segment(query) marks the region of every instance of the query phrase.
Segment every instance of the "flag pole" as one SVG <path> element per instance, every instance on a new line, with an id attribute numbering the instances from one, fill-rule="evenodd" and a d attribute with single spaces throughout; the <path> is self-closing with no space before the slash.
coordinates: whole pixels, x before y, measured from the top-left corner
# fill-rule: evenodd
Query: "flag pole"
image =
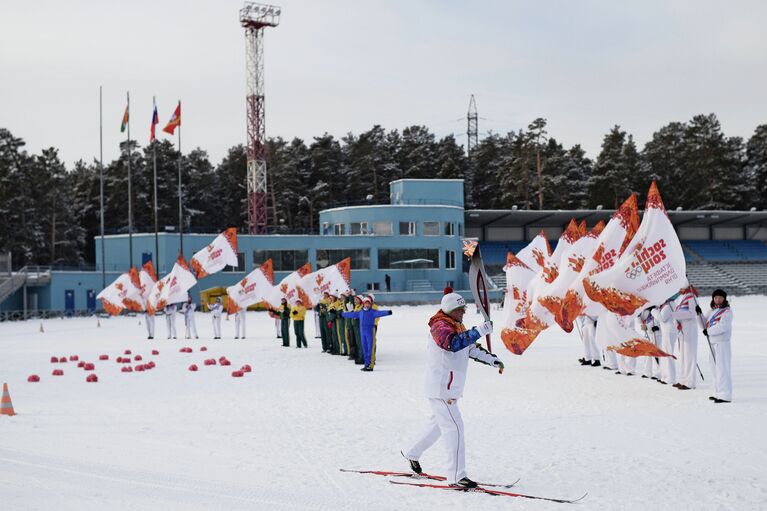
<path id="1" fill-rule="evenodd" d="M 99 167 L 100 187 L 100 223 L 101 245 L 101 256 L 102 278 L 102 289 L 106 288 L 105 279 L 105 251 L 104 228 L 104 193 L 103 170 L 103 111 L 102 92 L 103 86 L 99 86 L 99 127 L 100 149 Z"/>
<path id="2" fill-rule="evenodd" d="M 127 92 L 128 121 L 127 122 L 127 142 L 128 156 L 127 160 L 128 180 L 128 223 L 129 245 L 129 266 L 133 268 L 132 223 L 132 187 L 131 164 L 130 130 L 130 101 L 129 92 Z"/>
<path id="3" fill-rule="evenodd" d="M 159 250 L 158 227 L 158 205 L 157 182 L 157 173 L 156 150 L 157 142 L 155 138 L 152 145 L 153 155 L 153 203 L 154 217 L 155 239 L 155 251 L 154 260 L 156 267 L 156 271 L 159 271 Z M 153 106 L 156 112 L 155 97 L 153 97 Z M 153 124 L 154 122 L 154 111 L 153 113 Z"/>
<path id="4" fill-rule="evenodd" d="M 180 249 L 179 253 L 183 256 L 183 231 L 182 208 L 182 164 L 181 141 L 181 125 L 179 122 L 178 129 L 178 149 L 179 153 L 178 166 L 178 195 L 179 221 Z M 180 100 L 179 102 L 179 108 L 180 106 Z"/>

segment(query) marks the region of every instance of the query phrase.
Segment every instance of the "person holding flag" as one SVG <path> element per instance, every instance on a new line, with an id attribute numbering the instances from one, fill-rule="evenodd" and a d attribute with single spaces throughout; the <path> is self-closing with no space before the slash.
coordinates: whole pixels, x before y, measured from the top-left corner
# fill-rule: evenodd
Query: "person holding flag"
<path id="1" fill-rule="evenodd" d="M 170 303 L 165 306 L 164 310 L 166 322 L 167 332 L 167 338 L 170 339 L 172 338 L 175 339 L 177 338 L 176 334 L 175 317 L 177 310 L 177 305 L 174 303 Z"/>
<path id="2" fill-rule="evenodd" d="M 185 338 L 190 339 L 191 335 L 194 335 L 195 340 L 199 338 L 196 327 L 195 315 L 196 305 L 193 301 L 191 296 L 188 296 L 186 303 L 183 305 L 183 309 L 185 324 Z"/>
<path id="3" fill-rule="evenodd" d="M 696 290 L 689 286 L 681 291 L 676 301 L 672 315 L 678 324 L 680 338 L 679 368 L 678 381 L 674 386 L 680 390 L 690 390 L 696 388 L 697 368 L 698 328 L 696 310 Z"/>
<path id="4" fill-rule="evenodd" d="M 221 339 L 221 319 L 223 310 L 223 306 L 221 302 L 221 298 L 217 296 L 215 303 L 214 303 L 208 307 L 212 313 L 213 328 L 214 334 L 214 339 Z"/>
<path id="5" fill-rule="evenodd" d="M 731 358 L 731 339 L 733 315 L 724 290 L 716 289 L 712 294 L 712 299 L 710 305 L 711 311 L 703 317 L 704 328 L 702 333 L 709 338 L 712 349 L 710 358 L 714 377 L 714 385 L 715 395 L 708 398 L 716 403 L 728 403 L 732 401 Z"/>
<path id="6" fill-rule="evenodd" d="M 306 308 L 303 304 L 301 299 L 297 299 L 295 304 L 291 308 L 290 314 L 292 318 L 293 322 L 296 339 L 297 348 L 308 347 L 307 342 L 305 337 L 304 326 L 306 312 Z"/>

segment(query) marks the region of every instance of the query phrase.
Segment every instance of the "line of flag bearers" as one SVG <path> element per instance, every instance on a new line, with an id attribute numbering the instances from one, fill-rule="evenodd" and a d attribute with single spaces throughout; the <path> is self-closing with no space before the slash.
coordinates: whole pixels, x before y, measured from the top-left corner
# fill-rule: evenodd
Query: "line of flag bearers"
<path id="1" fill-rule="evenodd" d="M 374 370 L 376 359 L 376 335 L 379 318 L 393 314 L 391 310 L 379 309 L 372 294 L 361 297 L 353 291 L 343 292 L 336 296 L 326 292 L 314 312 L 319 316 L 320 337 L 323 353 L 346 356 L 356 364 L 363 365 L 361 371 L 369 372 Z M 269 308 L 268 313 L 279 322 L 277 337 L 281 338 L 283 347 L 290 347 L 290 324 L 292 320 L 297 348 L 308 347 L 305 331 L 305 320 L 307 309 L 299 298 L 292 307 L 284 297 L 279 309 Z M 196 305 L 190 295 L 179 311 L 177 304 L 168 304 L 163 310 L 165 318 L 168 339 L 176 339 L 176 312 L 182 312 L 184 316 L 186 338 L 199 338 L 195 320 Z M 221 298 L 217 298 L 209 307 L 212 319 L 214 339 L 221 339 L 221 320 L 224 310 Z M 235 339 L 245 339 L 245 309 L 239 309 L 235 314 Z M 154 339 L 154 315 L 145 314 L 147 325 L 148 339 Z"/>
<path id="2" fill-rule="evenodd" d="M 663 385 L 670 385 L 680 390 L 696 389 L 698 373 L 702 375 L 697 363 L 698 333 L 700 329 L 710 344 L 710 364 L 714 379 L 714 394 L 708 398 L 715 403 L 730 403 L 732 398 L 731 363 L 731 339 L 733 314 L 724 290 L 718 289 L 713 292 L 709 312 L 705 314 L 698 304 L 696 291 L 691 287 L 682 290 L 657 307 L 650 307 L 642 311 L 635 319 L 636 329 L 663 351 L 677 357 L 644 357 L 641 368 L 636 368 L 638 359 L 618 354 L 611 350 L 597 348 L 608 345 L 609 341 L 599 339 L 598 318 L 581 316 L 581 334 L 585 355 L 578 361 L 583 365 L 598 367 L 620 374 L 631 376 L 641 370 L 641 377 L 654 380 Z"/>

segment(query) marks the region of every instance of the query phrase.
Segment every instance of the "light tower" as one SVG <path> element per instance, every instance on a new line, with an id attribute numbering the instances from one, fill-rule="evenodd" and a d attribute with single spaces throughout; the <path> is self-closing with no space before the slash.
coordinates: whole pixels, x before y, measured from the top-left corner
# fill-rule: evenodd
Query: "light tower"
<path id="1" fill-rule="evenodd" d="M 251 2 L 246 2 L 240 13 L 240 23 L 245 28 L 246 42 L 246 70 L 247 94 L 246 98 L 247 120 L 247 182 L 248 204 L 248 226 L 250 234 L 265 234 L 267 225 L 267 186 L 264 79 L 263 50 L 263 42 L 264 28 L 278 26 L 281 12 L 281 7 Z"/>

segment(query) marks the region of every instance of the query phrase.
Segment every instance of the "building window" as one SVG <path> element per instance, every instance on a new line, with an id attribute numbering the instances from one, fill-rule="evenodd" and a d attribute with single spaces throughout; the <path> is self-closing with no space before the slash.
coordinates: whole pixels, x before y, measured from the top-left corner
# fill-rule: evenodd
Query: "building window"
<path id="1" fill-rule="evenodd" d="M 445 233 L 444 231 L 445 236 L 449 236 L 451 237 L 455 235 L 455 223 L 451 222 L 445 222 Z"/>
<path id="2" fill-rule="evenodd" d="M 373 222 L 373 234 L 379 236 L 392 236 L 393 234 L 392 222 L 379 221 L 377 222 Z"/>
<path id="3" fill-rule="evenodd" d="M 378 265 L 379 269 L 402 269 L 425 268 L 439 268 L 439 249 L 378 249 Z"/>
<path id="4" fill-rule="evenodd" d="M 399 234 L 402 236 L 415 236 L 416 232 L 415 226 L 415 222 L 411 221 L 412 222 L 399 222 Z"/>
<path id="5" fill-rule="evenodd" d="M 455 251 L 450 250 L 446 250 L 445 255 L 446 255 L 445 262 L 445 269 L 455 269 Z"/>
<path id="6" fill-rule="evenodd" d="M 464 224 L 460 223 L 458 225 L 458 235 L 459 237 L 463 237 L 463 225 Z"/>
<path id="7" fill-rule="evenodd" d="M 244 252 L 238 252 L 237 255 L 238 264 L 236 268 L 227 265 L 222 271 L 231 272 L 245 272 L 245 256 Z"/>
<path id="8" fill-rule="evenodd" d="M 351 225 L 350 235 L 365 235 L 369 234 L 368 226 L 368 222 L 352 222 Z"/>
<path id="9" fill-rule="evenodd" d="M 294 271 L 308 262 L 308 250 L 253 250 L 253 260 L 254 266 L 259 266 L 269 259 L 272 259 L 273 267 L 273 271 Z"/>
<path id="10" fill-rule="evenodd" d="M 423 224 L 423 236 L 439 236 L 439 222 L 431 221 L 425 221 Z"/>
<path id="11" fill-rule="evenodd" d="M 328 222 L 323 222 L 322 227 L 322 235 L 328 235 L 330 232 L 330 227 Z"/>
<path id="12" fill-rule="evenodd" d="M 333 264 L 335 264 L 348 257 L 351 257 L 351 270 L 366 270 L 370 269 L 370 249 L 317 249 L 316 254 L 316 261 L 317 269 L 321 269 Z"/>
<path id="13" fill-rule="evenodd" d="M 346 233 L 346 225 L 344 224 L 334 224 L 334 235 L 345 235 Z"/>
<path id="14" fill-rule="evenodd" d="M 380 284 L 377 282 L 371 282 L 367 283 L 367 290 L 370 291 L 379 291 L 380 289 Z"/>

